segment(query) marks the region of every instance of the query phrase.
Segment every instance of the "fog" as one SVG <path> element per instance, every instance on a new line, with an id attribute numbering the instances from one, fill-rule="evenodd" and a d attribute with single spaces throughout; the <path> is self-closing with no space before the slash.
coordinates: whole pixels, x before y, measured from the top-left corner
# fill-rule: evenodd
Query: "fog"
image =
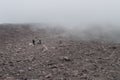
<path id="1" fill-rule="evenodd" d="M 106 24 L 119 25 L 120 17 L 120 8 L 119 10 L 120 4 L 119 6 L 120 2 L 119 0 L 0 0 L 0 23 L 44 23 L 53 24 L 68 25 L 77 26 L 82 24 L 86 25 L 93 24 Z"/>
<path id="2" fill-rule="evenodd" d="M 61 26 L 66 29 L 67 29 L 67 34 L 71 34 L 75 36 L 82 37 L 82 38 L 85 39 L 90 37 L 93 38 L 98 38 L 105 37 L 105 35 L 109 36 L 110 39 L 114 39 L 115 40 L 120 41 L 119 37 L 120 33 L 120 27 L 119 29 L 120 23 L 119 24 L 120 18 L 120 0 L 0 0 L 0 23 L 36 23 L 54 25 L 59 25 L 60 28 Z M 83 37 L 87 37 L 85 38 L 83 38 Z"/>

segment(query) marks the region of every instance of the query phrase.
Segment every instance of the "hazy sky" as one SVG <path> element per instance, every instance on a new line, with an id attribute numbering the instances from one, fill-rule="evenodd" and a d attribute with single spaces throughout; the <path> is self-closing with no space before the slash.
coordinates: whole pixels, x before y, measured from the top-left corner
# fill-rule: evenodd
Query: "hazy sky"
<path id="1" fill-rule="evenodd" d="M 0 0 L 0 23 L 30 23 L 28 22 L 37 23 L 48 23 L 63 24 L 78 25 L 84 23 L 91 23 L 95 24 L 97 23 L 108 24 L 106 23 L 115 24 L 119 24 L 120 20 L 120 0 Z"/>

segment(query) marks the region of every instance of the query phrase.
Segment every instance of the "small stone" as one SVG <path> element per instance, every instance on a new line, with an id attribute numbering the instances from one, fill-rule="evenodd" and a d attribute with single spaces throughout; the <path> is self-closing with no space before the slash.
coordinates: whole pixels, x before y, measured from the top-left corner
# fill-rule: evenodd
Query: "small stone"
<path id="1" fill-rule="evenodd" d="M 31 71 L 33 69 L 30 67 L 28 67 L 28 70 Z"/>
<path id="2" fill-rule="evenodd" d="M 88 70 L 95 71 L 98 69 L 98 66 L 94 64 L 89 64 L 91 65 L 87 65 L 86 67 Z"/>
<path id="3" fill-rule="evenodd" d="M 29 43 L 29 46 L 33 46 L 33 44 L 31 43 Z"/>
<path id="4" fill-rule="evenodd" d="M 14 66 L 13 62 L 10 61 L 9 64 L 10 66 Z"/>
<path id="5" fill-rule="evenodd" d="M 25 71 L 21 69 L 21 70 L 18 71 L 21 73 L 23 73 Z"/>
<path id="6" fill-rule="evenodd" d="M 7 77 L 3 80 L 15 80 L 15 78 L 13 77 Z"/>
<path id="7" fill-rule="evenodd" d="M 86 73 L 87 75 L 88 71 L 87 69 L 83 69 L 82 71 L 85 75 Z"/>
<path id="8" fill-rule="evenodd" d="M 30 62 L 34 60 L 36 58 L 32 55 L 31 55 L 27 58 L 26 59 L 30 61 Z"/>
<path id="9" fill-rule="evenodd" d="M 47 78 L 51 78 L 52 76 L 52 74 L 50 72 L 49 74 L 44 77 Z"/>
<path id="10" fill-rule="evenodd" d="M 74 70 L 73 72 L 73 76 L 77 76 L 79 73 L 79 71 L 78 70 Z"/>
<path id="11" fill-rule="evenodd" d="M 117 47 L 115 46 L 113 46 L 108 48 L 112 49 L 117 49 Z"/>
<path id="12" fill-rule="evenodd" d="M 71 61 L 71 59 L 69 57 L 66 56 L 59 58 L 64 61 Z"/>
<path id="13" fill-rule="evenodd" d="M 56 49 L 56 47 L 51 47 L 52 49 Z"/>
<path id="14" fill-rule="evenodd" d="M 26 77 L 24 80 L 28 80 Z"/>

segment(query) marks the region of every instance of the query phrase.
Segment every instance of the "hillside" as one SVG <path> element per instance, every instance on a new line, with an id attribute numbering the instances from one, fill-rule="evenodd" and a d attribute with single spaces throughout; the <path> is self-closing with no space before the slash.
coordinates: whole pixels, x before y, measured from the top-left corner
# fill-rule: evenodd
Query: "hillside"
<path id="1" fill-rule="evenodd" d="M 89 41 L 85 41 L 62 35 L 64 32 L 64 30 L 60 30 L 55 28 L 39 28 L 35 29 L 29 25 L 17 25 L 8 24 L 4 25 L 0 25 L 0 80 L 120 80 L 120 45 L 119 43 L 115 43 L 102 41 L 93 40 Z M 41 44 L 38 44 L 38 40 L 41 40 Z M 32 42 L 34 40 L 35 40 L 35 44 L 34 46 Z"/>

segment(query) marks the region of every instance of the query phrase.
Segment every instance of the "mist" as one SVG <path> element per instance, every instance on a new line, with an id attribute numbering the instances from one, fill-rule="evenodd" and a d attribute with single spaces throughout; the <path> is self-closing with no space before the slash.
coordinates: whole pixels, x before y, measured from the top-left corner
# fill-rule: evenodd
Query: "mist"
<path id="1" fill-rule="evenodd" d="M 93 38 L 102 38 L 99 36 L 103 35 L 102 36 L 106 35 L 115 40 L 120 40 L 119 37 L 120 25 L 119 20 L 120 22 L 120 8 L 119 10 L 120 4 L 119 6 L 120 2 L 119 0 L 0 0 L 0 23 L 9 23 L 14 24 L 19 23 L 31 23 L 38 24 L 36 23 L 42 24 L 46 24 L 58 27 L 62 27 L 62 28 L 66 29 L 66 34 L 70 34 L 76 36 L 81 37 L 85 39 L 86 35 L 85 37 L 86 34 L 88 39 L 90 37 Z M 89 37 L 88 35 L 89 33 Z"/>
<path id="2" fill-rule="evenodd" d="M 120 1 L 118 0 L 83 0 L 62 0 L 26 0 L 0 0 L 0 22 L 3 23 L 42 23 L 55 24 L 68 25 L 77 26 L 81 24 L 110 24 L 119 25 L 120 18 L 119 13 L 120 15 L 120 11 L 119 7 Z"/>

